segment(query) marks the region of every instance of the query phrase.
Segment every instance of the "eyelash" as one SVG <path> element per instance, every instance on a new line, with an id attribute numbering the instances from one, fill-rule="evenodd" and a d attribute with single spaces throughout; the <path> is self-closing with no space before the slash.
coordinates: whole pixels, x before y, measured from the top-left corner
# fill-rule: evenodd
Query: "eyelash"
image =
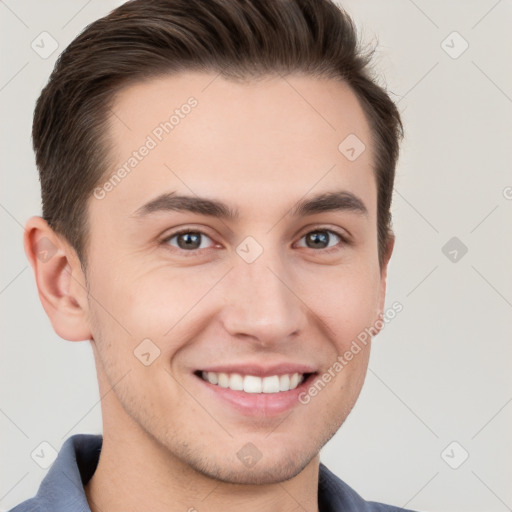
<path id="1" fill-rule="evenodd" d="M 312 233 L 322 232 L 326 232 L 330 234 L 334 234 L 335 236 L 339 237 L 340 241 L 336 246 L 329 248 L 316 250 L 311 248 L 311 251 L 329 254 L 341 250 L 340 244 L 342 245 L 350 245 L 350 242 L 347 237 L 337 231 L 331 229 L 320 227 L 318 227 L 307 232 L 301 236 L 300 240 Z M 185 228 L 173 233 L 161 240 L 160 244 L 169 246 L 170 240 L 183 234 L 192 233 L 201 235 L 206 237 L 213 241 L 209 235 L 198 229 L 189 228 Z M 189 257 L 197 256 L 199 251 L 210 249 L 198 249 L 186 250 L 172 246 L 176 250 L 183 253 L 190 253 L 185 255 Z"/>

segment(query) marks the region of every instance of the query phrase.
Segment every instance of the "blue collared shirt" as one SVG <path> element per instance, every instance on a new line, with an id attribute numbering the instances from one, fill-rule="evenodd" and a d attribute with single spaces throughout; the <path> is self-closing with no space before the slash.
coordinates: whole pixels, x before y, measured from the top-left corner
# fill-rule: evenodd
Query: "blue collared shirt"
<path id="1" fill-rule="evenodd" d="M 83 434 L 75 434 L 67 439 L 62 446 L 56 459 L 41 483 L 36 496 L 25 501 L 14 507 L 10 512 L 91 512 L 84 490 L 84 486 L 89 481 L 97 467 L 103 439 L 101 435 Z M 318 503 L 320 512 L 414 512 L 403 508 L 366 501 L 345 483 L 320 463 L 319 472 Z"/>

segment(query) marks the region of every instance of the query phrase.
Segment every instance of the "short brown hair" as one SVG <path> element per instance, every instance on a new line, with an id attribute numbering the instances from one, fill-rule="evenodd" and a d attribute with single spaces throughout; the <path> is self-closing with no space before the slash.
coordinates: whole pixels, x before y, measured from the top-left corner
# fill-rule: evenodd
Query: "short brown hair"
<path id="1" fill-rule="evenodd" d="M 109 169 L 109 146 L 106 134 L 110 110 L 117 91 L 129 84 L 161 75 L 191 70 L 220 73 L 224 78 L 247 79 L 274 74 L 302 72 L 314 77 L 339 79 L 348 84 L 356 95 L 371 126 L 375 158 L 374 167 L 378 191 L 378 232 L 379 260 L 382 264 L 391 230 L 391 203 L 395 171 L 403 129 L 399 112 L 384 88 L 378 85 L 368 69 L 373 52 L 364 53 L 360 47 L 353 21 L 343 10 L 329 0 L 131 0 L 87 26 L 70 44 L 60 56 L 51 75 L 36 104 L 32 134 L 41 185 L 43 217 L 55 231 L 64 236 L 75 250 L 85 270 L 88 234 L 87 203 L 91 193 Z"/>

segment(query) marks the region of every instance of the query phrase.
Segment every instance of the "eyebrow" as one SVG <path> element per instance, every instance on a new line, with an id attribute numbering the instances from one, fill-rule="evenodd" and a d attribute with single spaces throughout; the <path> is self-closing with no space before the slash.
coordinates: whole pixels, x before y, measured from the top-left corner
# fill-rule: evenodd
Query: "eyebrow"
<path id="1" fill-rule="evenodd" d="M 239 219 L 240 212 L 221 201 L 196 196 L 178 195 L 174 192 L 161 194 L 136 210 L 132 216 L 141 218 L 154 213 L 170 211 L 184 211 L 233 221 Z M 302 217 L 324 212 L 343 211 L 348 211 L 367 216 L 368 211 L 362 200 L 351 192 L 342 191 L 325 192 L 306 199 L 300 199 L 291 210 L 292 217 Z"/>

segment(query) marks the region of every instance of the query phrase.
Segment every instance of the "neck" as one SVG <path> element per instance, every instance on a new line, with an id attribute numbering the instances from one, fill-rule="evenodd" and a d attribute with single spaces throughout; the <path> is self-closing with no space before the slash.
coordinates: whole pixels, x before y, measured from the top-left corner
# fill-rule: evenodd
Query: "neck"
<path id="1" fill-rule="evenodd" d="M 247 512 L 264 510 L 270 512 L 287 512 L 300 508 L 310 511 L 318 511 L 318 482 L 319 460 L 318 454 L 299 474 L 286 481 L 262 485 L 235 484 L 219 481 L 198 472 L 172 455 L 141 429 L 129 432 L 116 429 L 114 437 L 108 429 L 104 429 L 102 449 L 96 472 L 84 488 L 92 512 L 123 512 L 127 510 L 153 510 L 171 512 L 195 512 L 206 509 L 210 512 L 222 512 L 239 508 Z"/>

